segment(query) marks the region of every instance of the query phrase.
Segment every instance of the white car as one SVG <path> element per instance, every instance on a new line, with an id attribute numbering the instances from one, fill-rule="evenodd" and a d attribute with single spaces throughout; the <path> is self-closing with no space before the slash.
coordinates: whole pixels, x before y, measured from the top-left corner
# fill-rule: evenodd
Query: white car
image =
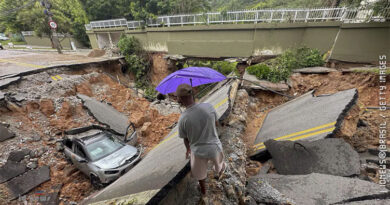
<path id="1" fill-rule="evenodd" d="M 0 40 L 4 41 L 9 40 L 9 38 L 5 36 L 0 36 Z"/>

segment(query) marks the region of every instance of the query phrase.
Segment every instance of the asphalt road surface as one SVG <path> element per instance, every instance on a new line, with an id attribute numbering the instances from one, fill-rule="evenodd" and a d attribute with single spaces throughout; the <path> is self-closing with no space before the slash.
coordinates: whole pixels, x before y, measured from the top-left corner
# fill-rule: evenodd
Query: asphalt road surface
<path id="1" fill-rule="evenodd" d="M 175 127 L 161 142 L 148 153 L 146 157 L 139 162 L 136 166 L 116 181 L 86 201 L 87 204 L 98 202 L 100 202 L 96 204 L 107 203 L 110 201 L 109 199 L 126 196 L 128 199 L 133 198 L 140 202 L 140 201 L 147 202 L 154 197 L 164 196 L 168 190 L 161 189 L 166 185 L 171 182 L 174 177 L 184 169 L 189 160 L 185 159 L 185 152 L 186 150 L 182 140 L 178 136 L 177 127 Z M 213 93 L 204 101 L 212 104 L 216 110 L 219 119 L 223 118 L 226 113 L 230 111 L 230 91 L 235 81 L 231 80 L 229 82 Z M 187 173 L 186 171 L 183 175 Z"/>
<path id="2" fill-rule="evenodd" d="M 250 156 L 254 156 L 266 150 L 264 143 L 267 139 L 281 140 L 288 140 L 292 141 L 301 140 L 309 140 L 311 141 L 324 138 L 335 130 L 337 121 L 343 111 L 350 103 L 354 103 L 357 97 L 357 93 L 356 89 L 351 89 L 349 90 L 341 91 L 331 95 L 325 95 L 314 97 L 311 92 L 305 94 L 276 108 L 269 112 L 255 140 L 254 147 L 253 147 L 255 151 Z"/>

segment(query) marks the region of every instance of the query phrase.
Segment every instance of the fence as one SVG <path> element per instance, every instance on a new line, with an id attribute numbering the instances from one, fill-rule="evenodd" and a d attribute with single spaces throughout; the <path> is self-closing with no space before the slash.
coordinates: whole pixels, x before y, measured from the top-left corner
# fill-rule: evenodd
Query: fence
<path id="1" fill-rule="evenodd" d="M 126 21 L 126 19 L 109 20 L 101 21 L 94 21 L 85 26 L 87 30 L 115 27 L 126 27 L 129 29 L 136 29 L 142 26 L 154 27 L 163 26 L 178 26 L 204 24 L 245 23 L 288 22 L 305 22 L 328 21 L 338 21 L 352 23 L 356 23 L 376 21 L 385 21 L 390 19 L 390 6 L 384 7 L 377 16 L 373 16 L 374 13 L 372 9 L 337 8 L 324 8 L 302 9 L 279 9 L 249 10 L 239 11 L 219 12 L 215 12 L 199 14 L 175 15 L 171 16 L 162 16 L 152 19 L 147 20 L 146 25 L 144 21 Z"/>

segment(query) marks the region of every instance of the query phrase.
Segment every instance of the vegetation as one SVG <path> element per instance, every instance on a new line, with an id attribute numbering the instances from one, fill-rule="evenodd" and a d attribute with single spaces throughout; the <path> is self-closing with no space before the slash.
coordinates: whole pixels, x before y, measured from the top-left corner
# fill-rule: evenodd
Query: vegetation
<path id="1" fill-rule="evenodd" d="M 250 66 L 247 69 L 248 73 L 254 75 L 259 79 L 267 80 L 275 83 L 280 81 L 287 80 L 291 73 L 293 69 L 301 68 L 306 67 L 321 66 L 325 63 L 320 52 L 318 49 L 312 49 L 305 47 L 300 48 L 287 50 L 282 54 L 276 58 L 267 61 L 263 63 Z"/>
<path id="2" fill-rule="evenodd" d="M 141 44 L 135 37 L 131 36 L 122 35 L 118 43 L 118 47 L 121 53 L 125 57 L 126 63 L 127 61 L 129 71 L 135 75 L 136 81 L 136 87 L 140 89 L 144 90 L 144 95 L 146 99 L 152 100 L 156 98 L 157 93 L 154 88 L 150 83 L 147 75 L 150 69 L 150 59 L 148 54 L 143 49 Z"/>
<path id="3" fill-rule="evenodd" d="M 221 73 L 226 76 L 233 72 L 235 72 L 237 75 L 238 72 L 236 68 L 237 63 L 232 63 L 225 61 L 211 61 L 193 60 L 189 60 L 183 65 L 184 69 L 186 67 L 208 67 L 213 69 Z"/>

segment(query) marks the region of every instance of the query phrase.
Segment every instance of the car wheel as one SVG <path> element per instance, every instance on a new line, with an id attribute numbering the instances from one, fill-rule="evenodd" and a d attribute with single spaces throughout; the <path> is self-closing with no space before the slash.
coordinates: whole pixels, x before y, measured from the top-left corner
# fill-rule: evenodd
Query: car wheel
<path id="1" fill-rule="evenodd" d="M 96 189 L 99 189 L 103 187 L 103 185 L 98 177 L 94 175 L 91 175 L 90 179 L 91 181 L 92 186 Z"/>

